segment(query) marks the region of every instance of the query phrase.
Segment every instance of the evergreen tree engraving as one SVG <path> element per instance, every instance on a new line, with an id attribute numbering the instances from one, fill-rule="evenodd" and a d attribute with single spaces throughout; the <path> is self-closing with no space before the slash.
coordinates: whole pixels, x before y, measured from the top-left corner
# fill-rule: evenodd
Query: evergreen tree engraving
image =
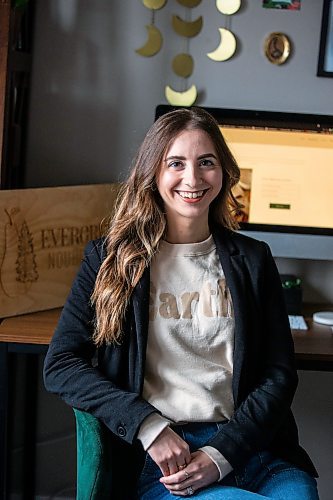
<path id="1" fill-rule="evenodd" d="M 27 225 L 26 221 L 23 221 L 19 232 L 18 239 L 18 255 L 16 263 L 17 281 L 24 283 L 37 281 L 39 276 L 38 273 L 33 244 L 33 238 L 31 234 Z"/>

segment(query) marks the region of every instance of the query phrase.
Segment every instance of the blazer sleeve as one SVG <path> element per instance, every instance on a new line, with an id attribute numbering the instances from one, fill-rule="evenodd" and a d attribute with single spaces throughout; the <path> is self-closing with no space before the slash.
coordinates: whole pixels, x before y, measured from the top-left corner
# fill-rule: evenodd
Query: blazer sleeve
<path id="1" fill-rule="evenodd" d="M 294 358 L 294 348 L 279 275 L 269 248 L 265 243 L 260 243 L 256 258 L 248 263 L 248 274 L 252 276 L 252 283 L 247 283 L 251 290 L 246 292 L 257 295 L 256 300 L 259 305 L 251 317 L 246 334 L 249 338 L 246 342 L 251 342 L 253 337 L 259 338 L 260 353 L 255 353 L 250 350 L 253 358 L 251 364 L 245 363 L 255 372 L 255 376 L 251 373 L 243 373 L 242 385 L 246 387 L 231 419 L 207 445 L 215 447 L 228 461 L 235 468 L 244 465 L 251 455 L 261 450 L 268 449 L 279 430 L 288 420 L 291 405 L 298 381 Z M 293 442 L 295 437 L 292 432 L 290 437 Z M 257 274 L 253 269 L 257 267 Z"/>
<path id="2" fill-rule="evenodd" d="M 116 435 L 125 441 L 131 444 L 135 439 L 142 421 L 156 409 L 144 400 L 137 394 L 122 390 L 104 376 L 93 363 L 96 348 L 92 339 L 94 316 L 94 309 L 90 301 L 98 270 L 102 261 L 102 243 L 90 242 L 86 247 L 83 260 L 64 307 L 57 327 L 47 353 L 44 365 L 44 383 L 47 390 L 60 396 L 66 403 L 75 408 L 89 412 L 101 420 Z"/>

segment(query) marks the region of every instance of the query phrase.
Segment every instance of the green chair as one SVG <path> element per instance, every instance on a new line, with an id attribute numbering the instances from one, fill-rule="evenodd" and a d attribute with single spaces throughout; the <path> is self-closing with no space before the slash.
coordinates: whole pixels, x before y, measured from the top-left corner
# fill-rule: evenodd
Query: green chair
<path id="1" fill-rule="evenodd" d="M 80 410 L 74 409 L 76 421 L 77 449 L 77 500 L 112 500 L 112 491 L 111 456 L 109 442 L 106 428 L 97 418 L 90 414 Z"/>

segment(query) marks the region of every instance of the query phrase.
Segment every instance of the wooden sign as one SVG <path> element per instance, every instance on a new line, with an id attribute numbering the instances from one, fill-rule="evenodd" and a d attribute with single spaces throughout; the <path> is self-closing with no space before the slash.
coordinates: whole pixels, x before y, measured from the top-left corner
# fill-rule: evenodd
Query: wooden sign
<path id="1" fill-rule="evenodd" d="M 82 258 L 84 248 L 88 241 L 100 237 L 106 224 L 106 220 L 111 213 L 119 187 L 116 183 L 104 185 L 93 185 L 0 191 L 0 318 L 59 307 L 63 305 Z"/>

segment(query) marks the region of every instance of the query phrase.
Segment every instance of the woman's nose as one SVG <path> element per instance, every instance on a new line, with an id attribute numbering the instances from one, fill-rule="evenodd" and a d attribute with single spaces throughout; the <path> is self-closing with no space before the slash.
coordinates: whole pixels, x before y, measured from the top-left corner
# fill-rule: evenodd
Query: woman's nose
<path id="1" fill-rule="evenodd" d="M 199 169 L 194 166 L 190 165 L 185 169 L 185 175 L 184 180 L 186 185 L 192 188 L 197 186 L 197 185 L 201 183 L 201 173 Z"/>

